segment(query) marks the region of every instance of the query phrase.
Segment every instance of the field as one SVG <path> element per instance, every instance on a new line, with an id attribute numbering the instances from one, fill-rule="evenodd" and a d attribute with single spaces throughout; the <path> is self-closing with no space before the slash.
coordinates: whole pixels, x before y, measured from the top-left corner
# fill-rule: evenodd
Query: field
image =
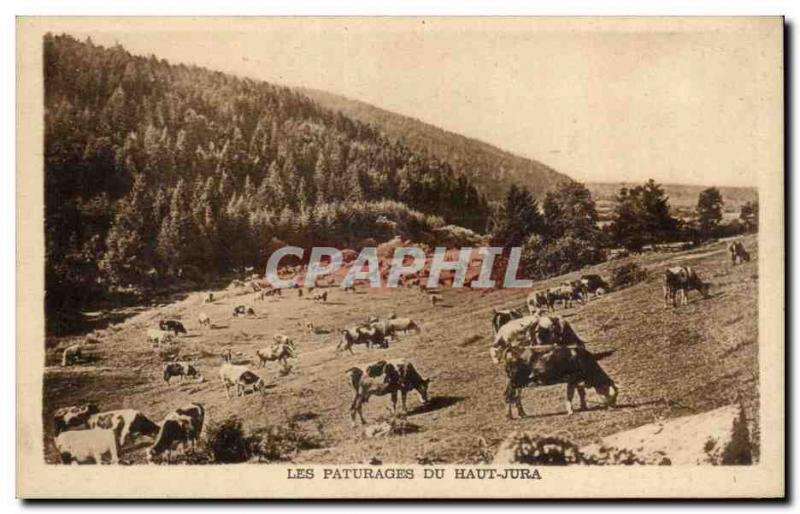
<path id="1" fill-rule="evenodd" d="M 136 408 L 158 423 L 174 406 L 191 401 L 205 404 L 208 425 L 239 415 L 248 431 L 295 421 L 298 429 L 322 438 L 325 447 L 298 452 L 292 460 L 299 463 L 367 463 L 376 458 L 384 463 L 475 463 L 487 458 L 510 431 L 524 429 L 540 435 L 563 436 L 579 444 L 592 442 L 595 438 L 665 418 L 701 412 L 741 400 L 758 450 L 758 262 L 755 236 L 742 240 L 755 259 L 746 264 L 732 267 L 723 241 L 685 252 L 648 254 L 610 262 L 536 284 L 537 288 L 551 286 L 584 273 L 597 272 L 608 278 L 612 267 L 634 260 L 649 270 L 646 281 L 556 313 L 571 322 L 592 351 L 615 350 L 600 362 L 620 387 L 619 407 L 605 411 L 592 390 L 588 395 L 590 410 L 565 416 L 564 385 L 525 390 L 522 399 L 529 418 L 507 421 L 503 402 L 504 374 L 489 358 L 491 309 L 521 306 L 529 290 L 444 290 L 444 304 L 432 308 L 424 294 L 412 289 L 374 291 L 359 289 L 355 294 L 329 288 L 329 302 L 322 304 L 288 294 L 281 298 L 252 303 L 252 295 L 236 297 L 219 290 L 215 304 L 203 304 L 201 291 L 162 305 L 148 306 L 98 333 L 95 363 L 64 368 L 59 365 L 60 350 L 82 338 L 48 340 L 43 413 L 47 461 L 57 461 L 52 442 L 52 412 L 59 407 L 94 401 L 103 409 Z M 361 427 L 352 425 L 347 411 L 353 394 L 344 372 L 349 368 L 388 358 L 408 357 L 430 382 L 431 403 L 422 407 L 415 392 L 409 395 L 408 425 L 416 429 L 402 436 L 367 437 Z M 231 347 L 236 361 L 254 360 L 255 349 L 268 345 L 277 332 L 293 337 L 300 353 L 285 377 L 274 362 L 256 370 L 269 384 L 266 393 L 228 399 L 217 377 L 221 350 Z M 387 349 L 355 348 L 356 355 L 335 352 L 339 329 L 393 312 L 422 322 L 421 334 L 403 336 Z M 190 333 L 180 338 L 182 356 L 195 362 L 207 381 L 166 384 L 162 376 L 163 361 L 146 341 L 145 331 L 163 317 L 181 318 Z M 661 290 L 662 270 L 669 264 L 693 265 L 703 279 L 713 282 L 709 300 L 693 292 L 688 306 L 665 309 Z M 363 409 L 369 424 L 389 417 L 389 398 L 372 398 Z M 143 462 L 148 439 L 144 438 L 122 456 L 130 462 Z M 231 319 L 234 304 L 253 304 L 257 318 Z M 199 312 L 207 312 L 214 327 L 202 329 L 196 319 Z M 317 335 L 304 326 L 309 320 L 330 333 Z"/>

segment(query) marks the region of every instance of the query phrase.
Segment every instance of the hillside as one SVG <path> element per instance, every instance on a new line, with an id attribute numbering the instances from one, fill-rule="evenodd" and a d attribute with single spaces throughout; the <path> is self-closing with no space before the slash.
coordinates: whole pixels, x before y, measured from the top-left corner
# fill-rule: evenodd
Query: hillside
<path id="1" fill-rule="evenodd" d="M 660 184 L 667 196 L 674 216 L 685 219 L 692 216 L 696 207 L 699 194 L 705 189 L 714 185 L 704 186 L 673 184 Z M 589 182 L 584 185 L 589 189 L 597 205 L 598 213 L 603 221 L 609 219 L 613 206 L 615 197 L 622 187 L 634 187 L 642 184 L 618 182 L 610 183 Z M 718 187 L 724 202 L 723 213 L 726 220 L 738 217 L 742 204 L 757 200 L 758 194 L 756 188 L 742 187 Z"/>
<path id="2" fill-rule="evenodd" d="M 385 464 L 426 462 L 449 463 L 483 463 L 512 430 L 527 430 L 543 436 L 565 437 L 581 445 L 610 434 L 663 419 L 707 411 L 741 401 L 757 448 L 759 439 L 758 312 L 758 261 L 755 235 L 742 238 L 754 260 L 738 267 L 730 264 L 725 241 L 683 252 L 651 253 L 581 270 L 608 277 L 614 265 L 637 262 L 649 271 L 646 281 L 555 313 L 571 323 L 593 352 L 615 350 L 600 363 L 620 388 L 617 408 L 603 410 L 594 391 L 588 391 L 589 410 L 565 416 L 563 385 L 525 389 L 521 398 L 530 417 L 506 421 L 503 397 L 505 374 L 489 359 L 492 308 L 522 307 L 528 290 L 479 291 L 443 290 L 444 304 L 432 308 L 417 289 L 345 292 L 330 288 L 327 303 L 316 303 L 293 293 L 254 304 L 255 318 L 231 319 L 232 307 L 251 300 L 230 290 L 215 291 L 216 302 L 206 305 L 200 292 L 132 312 L 116 312 L 124 320 L 94 334 L 96 362 L 65 368 L 58 365 L 61 350 L 80 338 L 54 338 L 49 341 L 44 384 L 44 424 L 47 461 L 56 461 L 52 443 L 52 413 L 56 408 L 93 401 L 103 409 L 136 408 L 157 422 L 180 403 L 201 402 L 206 406 L 208 428 L 237 415 L 248 431 L 265 431 L 272 426 L 291 426 L 293 433 L 320 439 L 321 444 L 292 455 L 294 463 L 369 463 L 374 457 Z M 352 425 L 347 411 L 354 394 L 344 372 L 350 367 L 402 357 L 409 359 L 430 382 L 431 403 L 422 407 L 415 392 L 408 397 L 407 435 L 367 438 L 362 427 Z M 404 335 L 386 349 L 355 346 L 354 355 L 336 352 L 340 329 L 391 312 L 420 321 L 421 334 Z M 190 333 L 179 338 L 180 357 L 194 362 L 207 381 L 163 382 L 163 361 L 146 340 L 145 331 L 167 317 L 183 320 Z M 692 291 L 688 305 L 665 309 L 662 292 L 662 269 L 679 264 L 692 265 L 712 286 L 707 300 Z M 238 363 L 248 363 L 268 384 L 264 396 L 253 394 L 228 399 L 217 377 L 221 351 L 230 347 Z M 257 369 L 254 351 L 267 345 L 278 332 L 294 338 L 299 354 L 285 377 L 274 362 Z M 389 398 L 375 397 L 363 407 L 368 424 L 389 418 Z M 122 454 L 128 462 L 142 463 L 150 440 L 144 437 Z M 553 286 L 579 275 L 575 273 L 535 284 L 536 289 Z M 200 311 L 208 314 L 214 326 L 202 329 L 196 320 Z M 329 333 L 314 333 L 304 326 L 308 320 Z"/>
<path id="3" fill-rule="evenodd" d="M 287 88 L 146 56 L 133 55 L 119 45 L 107 48 L 63 34 L 44 37 L 45 117 L 44 157 L 47 313 L 61 315 L 74 312 L 98 293 L 97 289 L 152 283 L 155 277 L 211 278 L 250 266 L 264 267 L 269 244 L 325 245 L 372 238 L 384 240 L 394 235 L 387 227 L 407 228 L 414 237 L 446 223 L 484 231 L 490 211 L 483 192 L 458 166 L 387 138 L 369 125 L 318 105 L 308 97 Z"/>
<path id="4" fill-rule="evenodd" d="M 323 91 L 300 87 L 301 92 L 325 107 L 343 113 L 349 117 L 370 125 L 392 139 L 436 157 L 451 164 L 456 171 L 467 174 L 490 199 L 498 200 L 512 184 L 522 185 L 532 191 L 537 198 L 542 198 L 546 192 L 554 188 L 560 182 L 572 179 L 535 160 L 520 157 L 481 141 L 450 132 L 416 119 L 385 110 L 366 103 Z"/>

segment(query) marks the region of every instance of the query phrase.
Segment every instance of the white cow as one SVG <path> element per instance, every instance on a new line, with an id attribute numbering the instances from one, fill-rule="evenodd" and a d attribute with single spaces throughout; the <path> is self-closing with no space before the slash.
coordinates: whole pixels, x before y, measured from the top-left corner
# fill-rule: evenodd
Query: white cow
<path id="1" fill-rule="evenodd" d="M 98 464 L 103 463 L 103 455 L 108 455 L 110 464 L 117 464 L 119 461 L 118 457 L 119 453 L 118 440 L 113 430 L 96 428 L 87 430 L 66 431 L 59 434 L 55 439 L 55 445 L 64 464 L 76 463 L 81 464 L 93 463 Z"/>
<path id="2" fill-rule="evenodd" d="M 147 330 L 148 342 L 152 343 L 157 346 L 163 344 L 172 342 L 172 333 L 168 331 L 157 329 L 151 329 L 153 328 Z"/>

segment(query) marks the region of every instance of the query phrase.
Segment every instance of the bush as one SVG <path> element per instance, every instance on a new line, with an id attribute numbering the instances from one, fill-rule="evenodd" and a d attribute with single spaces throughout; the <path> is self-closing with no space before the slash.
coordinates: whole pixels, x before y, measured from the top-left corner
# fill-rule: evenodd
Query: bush
<path id="1" fill-rule="evenodd" d="M 245 462 L 249 459 L 252 443 L 251 439 L 246 436 L 242 426 L 242 421 L 236 417 L 229 417 L 220 424 L 212 427 L 208 430 L 206 438 L 206 445 L 211 453 L 214 461 L 218 463 L 238 463 Z"/>
<path id="2" fill-rule="evenodd" d="M 611 279 L 611 285 L 614 290 L 631 286 L 646 279 L 647 273 L 638 263 L 632 262 L 627 264 L 616 267 L 612 270 Z"/>

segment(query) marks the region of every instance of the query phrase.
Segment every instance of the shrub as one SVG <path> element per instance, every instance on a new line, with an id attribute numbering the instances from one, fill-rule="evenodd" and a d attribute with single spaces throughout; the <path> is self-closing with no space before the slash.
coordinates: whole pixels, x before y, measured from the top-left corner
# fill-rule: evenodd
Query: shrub
<path id="1" fill-rule="evenodd" d="M 631 286 L 646 279 L 647 274 L 646 270 L 641 267 L 638 263 L 632 262 L 613 268 L 611 275 L 611 285 L 613 289 L 619 289 Z"/>
<path id="2" fill-rule="evenodd" d="M 260 461 L 272 462 L 289 460 L 293 455 L 299 451 L 324 447 L 324 441 L 321 424 L 317 425 L 318 435 L 310 434 L 301 428 L 293 418 L 285 424 L 270 426 L 257 435 L 252 436 L 254 453 L 258 455 Z"/>
<path id="3" fill-rule="evenodd" d="M 206 440 L 206 444 L 215 462 L 220 463 L 240 463 L 248 460 L 252 443 L 250 439 L 246 436 L 242 426 L 242 421 L 236 417 L 230 417 L 221 423 L 210 428 L 207 433 Z"/>

